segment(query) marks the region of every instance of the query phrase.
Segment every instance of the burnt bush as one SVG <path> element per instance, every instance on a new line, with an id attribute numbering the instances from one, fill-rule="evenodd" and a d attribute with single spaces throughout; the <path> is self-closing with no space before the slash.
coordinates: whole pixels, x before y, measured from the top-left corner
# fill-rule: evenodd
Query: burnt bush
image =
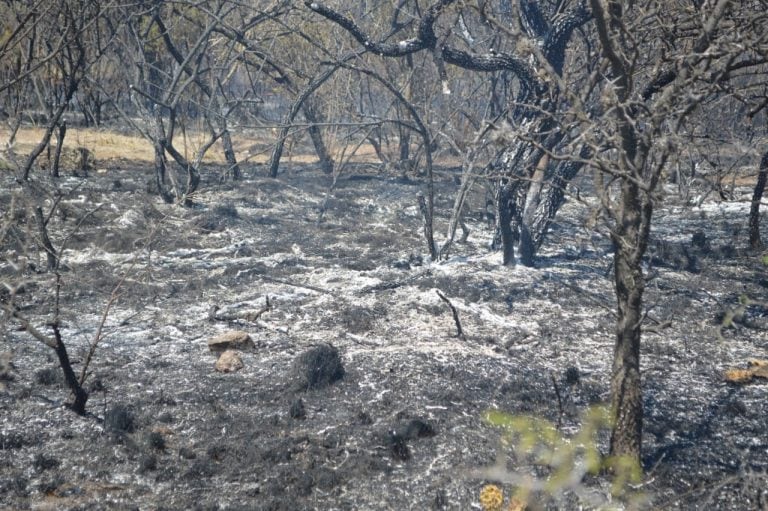
<path id="1" fill-rule="evenodd" d="M 137 426 L 135 417 L 133 411 L 128 407 L 121 404 L 117 404 L 108 410 L 105 415 L 104 422 L 105 427 L 108 431 L 119 434 L 132 433 L 136 430 Z"/>
<path id="2" fill-rule="evenodd" d="M 337 348 L 329 344 L 322 344 L 301 354 L 295 359 L 293 367 L 293 379 L 297 390 L 316 389 L 325 387 L 343 378 L 345 371 Z"/>

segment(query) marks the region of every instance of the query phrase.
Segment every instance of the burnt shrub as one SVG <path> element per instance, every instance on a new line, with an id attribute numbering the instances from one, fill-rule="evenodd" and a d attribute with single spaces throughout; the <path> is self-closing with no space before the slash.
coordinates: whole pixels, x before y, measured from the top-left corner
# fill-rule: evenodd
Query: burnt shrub
<path id="1" fill-rule="evenodd" d="M 343 378 L 345 371 L 337 348 L 329 344 L 323 344 L 308 350 L 300 355 L 294 360 L 293 371 L 293 379 L 297 390 L 316 389 L 326 387 Z"/>
<path id="2" fill-rule="evenodd" d="M 156 470 L 158 466 L 158 461 L 157 457 L 153 454 L 143 455 L 139 463 L 139 472 L 144 473 Z"/>
<path id="3" fill-rule="evenodd" d="M 147 444 L 150 448 L 162 451 L 166 448 L 166 444 L 164 436 L 159 432 L 153 431 L 148 434 L 146 438 Z"/>
<path id="4" fill-rule="evenodd" d="M 106 412 L 104 421 L 105 427 L 108 431 L 119 434 L 132 433 L 136 430 L 136 419 L 131 409 L 125 405 L 117 404 L 111 408 Z"/>
<path id="5" fill-rule="evenodd" d="M 45 386 L 48 386 L 56 384 L 62 381 L 59 370 L 55 368 L 51 367 L 38 370 L 35 374 L 35 378 L 38 383 Z"/>
<path id="6" fill-rule="evenodd" d="M 33 465 L 34 469 L 38 472 L 42 472 L 47 470 L 56 468 L 60 465 L 60 461 L 52 457 L 49 457 L 39 452 L 35 457 L 33 461 Z"/>

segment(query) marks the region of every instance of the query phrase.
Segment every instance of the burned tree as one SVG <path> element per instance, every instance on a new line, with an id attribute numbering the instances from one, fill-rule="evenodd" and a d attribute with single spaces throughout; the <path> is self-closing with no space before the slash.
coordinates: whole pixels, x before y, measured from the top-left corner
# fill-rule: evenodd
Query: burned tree
<path id="1" fill-rule="evenodd" d="M 705 98 L 720 93 L 722 85 L 736 70 L 753 64 L 747 48 L 766 44 L 765 27 L 741 33 L 730 28 L 741 25 L 750 10 L 726 0 L 705 3 L 699 12 L 683 6 L 662 6 L 654 2 L 640 2 L 625 8 L 617 1 L 591 0 L 605 75 L 601 88 L 601 111 L 588 122 L 582 122 L 580 128 L 593 153 L 587 164 L 596 174 L 602 212 L 608 223 L 614 251 L 614 280 L 617 303 L 617 322 L 611 381 L 611 410 L 613 423 L 610 450 L 614 458 L 639 465 L 642 444 L 641 333 L 644 316 L 643 300 L 645 283 L 643 260 L 649 241 L 654 210 L 661 198 L 657 191 L 668 162 L 675 154 L 680 131 L 694 111 L 701 108 Z"/>
<path id="2" fill-rule="evenodd" d="M 760 249 L 763 245 L 760 234 L 760 207 L 765 188 L 768 181 L 768 152 L 765 152 L 760 161 L 757 181 L 754 189 L 750 211 L 749 224 L 749 246 L 753 249 Z"/>
<path id="3" fill-rule="evenodd" d="M 561 76 L 566 62 L 566 51 L 575 30 L 588 22 L 591 17 L 583 2 L 522 2 L 516 10 L 516 24 L 509 25 L 498 20 L 485 5 L 479 10 L 460 7 L 452 0 L 440 0 L 425 10 L 412 37 L 395 42 L 376 41 L 350 18 L 318 2 L 304 2 L 310 9 L 342 27 L 356 39 L 367 52 L 386 57 L 404 57 L 423 51 L 431 53 L 440 79 L 449 93 L 445 64 L 480 73 L 505 72 L 515 76 L 518 85 L 515 98 L 508 101 L 505 116 L 511 129 L 504 146 L 487 168 L 489 175 L 498 179 L 497 204 L 500 242 L 504 256 L 504 264 L 512 265 L 515 261 L 515 246 L 519 243 L 521 263 L 532 266 L 535 254 L 543 242 L 551 221 L 563 202 L 565 187 L 580 169 L 579 163 L 548 160 L 542 165 L 543 156 L 567 139 L 568 132 L 558 128 L 555 118 L 557 111 L 563 107 L 558 88 L 554 83 L 541 79 L 547 69 Z M 519 38 L 506 45 L 515 47 L 507 51 L 487 47 L 482 54 L 479 48 L 464 48 L 462 40 L 454 41 L 442 18 L 446 18 L 453 13 L 466 27 L 468 18 L 476 18 L 478 27 L 495 30 L 511 39 Z"/>

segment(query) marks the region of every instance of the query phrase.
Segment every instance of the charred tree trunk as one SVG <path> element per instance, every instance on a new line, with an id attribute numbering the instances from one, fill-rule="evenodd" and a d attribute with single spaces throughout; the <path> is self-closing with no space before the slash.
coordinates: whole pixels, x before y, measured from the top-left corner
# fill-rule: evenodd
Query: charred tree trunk
<path id="1" fill-rule="evenodd" d="M 304 102 L 302 110 L 305 118 L 309 124 L 308 128 L 308 132 L 320 164 L 323 173 L 328 174 L 332 174 L 334 169 L 334 162 L 330 154 L 323 138 L 321 130 L 318 124 L 319 115 L 311 98 Z"/>
<path id="2" fill-rule="evenodd" d="M 183 190 L 177 190 L 177 199 L 181 200 L 185 206 L 191 206 L 193 196 L 197 190 L 200 180 L 200 175 L 199 171 L 195 165 L 184 157 L 171 143 L 166 142 L 163 147 L 179 166 L 183 169 L 186 174 L 186 181 Z"/>
<path id="3" fill-rule="evenodd" d="M 224 154 L 227 165 L 227 174 L 231 176 L 233 180 L 237 180 L 241 179 L 242 175 L 235 153 L 232 141 L 231 135 L 228 129 L 225 129 L 221 136 L 221 140 Z"/>
<path id="4" fill-rule="evenodd" d="M 750 210 L 749 225 L 749 246 L 754 249 L 759 249 L 763 246 L 760 235 L 760 205 L 768 178 L 768 152 L 766 152 L 761 159 L 757 182 L 755 186 Z"/>
<path id="5" fill-rule="evenodd" d="M 59 330 L 58 324 L 54 322 L 53 329 L 56 343 L 54 349 L 57 355 L 60 366 L 64 372 L 65 380 L 73 395 L 73 401 L 68 407 L 79 415 L 85 415 L 85 407 L 89 396 L 80 383 L 73 369 L 64 343 Z"/>
<path id="6" fill-rule="evenodd" d="M 164 131 L 162 123 L 162 119 L 157 106 L 155 106 L 155 111 L 152 115 L 151 121 L 151 126 L 154 157 L 154 174 L 156 190 L 165 203 L 173 203 L 173 196 L 166 185 L 167 171 L 165 152 Z"/>
<path id="7" fill-rule="evenodd" d="M 611 380 L 612 395 L 611 408 L 613 415 L 613 426 L 610 442 L 611 456 L 628 457 L 639 461 L 641 451 L 643 410 L 640 365 L 640 345 L 641 333 L 640 329 L 642 297 L 642 272 L 623 251 L 618 249 L 614 259 L 618 306 L 618 319 Z"/>
<path id="8" fill-rule="evenodd" d="M 154 155 L 154 171 L 155 185 L 158 193 L 165 203 L 173 203 L 173 198 L 170 192 L 167 190 L 165 182 L 167 169 L 163 146 L 158 142 L 153 143 Z"/>
<path id="9" fill-rule="evenodd" d="M 502 183 L 499 188 L 497 204 L 497 215 L 502 248 L 502 256 L 503 265 L 508 266 L 515 266 L 515 248 L 516 238 L 512 225 L 512 221 L 516 211 L 516 188 L 514 184 L 510 183 Z"/>
<path id="10" fill-rule="evenodd" d="M 398 145 L 399 149 L 398 160 L 398 167 L 402 174 L 406 174 L 412 170 L 412 167 L 410 159 L 410 146 L 411 142 L 410 137 L 410 133 L 408 129 L 403 126 L 399 127 Z"/>
<path id="11" fill-rule="evenodd" d="M 643 226 L 650 221 L 651 208 L 649 203 L 642 207 L 638 186 L 628 180 L 623 183 L 622 190 L 620 221 L 613 239 L 614 251 L 614 276 L 617 301 L 617 323 L 611 382 L 611 408 L 613 423 L 610 441 L 610 455 L 635 462 L 639 465 L 642 442 L 642 423 L 643 417 L 640 363 L 640 348 L 644 278 L 641 264 L 648 236 Z"/>
<path id="12" fill-rule="evenodd" d="M 60 177 L 59 169 L 64 140 L 66 133 L 67 128 L 65 120 L 60 123 L 57 133 L 57 145 L 55 154 L 53 162 L 51 167 L 50 172 L 51 177 L 56 178 Z"/>
<path id="13" fill-rule="evenodd" d="M 433 207 L 429 202 L 429 198 L 422 193 L 419 193 L 417 197 L 420 211 L 422 215 L 424 237 L 427 244 L 431 259 L 433 261 L 437 260 L 438 255 L 434 240 L 433 223 L 433 217 L 432 215 Z"/>
<path id="14" fill-rule="evenodd" d="M 41 243 L 46 254 L 47 266 L 47 270 L 54 270 L 58 264 L 58 254 L 53 246 L 48 234 L 47 221 L 43 212 L 42 207 L 39 206 L 35 208 L 35 216 Z"/>

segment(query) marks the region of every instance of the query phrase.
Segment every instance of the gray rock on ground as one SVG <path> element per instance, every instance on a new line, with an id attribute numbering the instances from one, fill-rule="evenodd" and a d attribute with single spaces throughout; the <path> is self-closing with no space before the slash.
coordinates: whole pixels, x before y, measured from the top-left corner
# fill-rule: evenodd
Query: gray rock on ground
<path id="1" fill-rule="evenodd" d="M 235 330 L 228 331 L 209 339 L 207 343 L 209 348 L 213 352 L 223 352 L 227 350 L 239 350 L 243 351 L 255 348 L 255 344 L 250 336 L 247 332 Z"/>

